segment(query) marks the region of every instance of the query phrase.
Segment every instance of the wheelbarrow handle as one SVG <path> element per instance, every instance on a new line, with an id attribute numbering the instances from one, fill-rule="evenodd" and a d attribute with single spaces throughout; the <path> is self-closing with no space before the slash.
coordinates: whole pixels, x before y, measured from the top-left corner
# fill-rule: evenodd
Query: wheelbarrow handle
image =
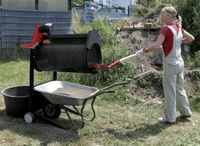
<path id="1" fill-rule="evenodd" d="M 104 91 L 111 88 L 115 87 L 115 86 L 128 84 L 128 82 L 126 81 L 124 82 L 118 82 L 103 88 L 98 91 L 101 91 L 99 92 Z"/>
<path id="2" fill-rule="evenodd" d="M 92 94 L 91 97 L 92 97 L 105 93 L 113 93 L 114 90 L 108 90 L 114 87 L 119 85 L 123 85 L 128 84 L 127 80 L 126 82 L 121 82 L 115 83 L 106 87 L 103 88 Z"/>
<path id="3" fill-rule="evenodd" d="M 90 97 L 85 100 L 84 100 L 83 104 L 81 108 L 80 114 L 82 121 L 81 128 L 85 127 L 84 126 L 84 119 L 85 119 L 83 115 L 83 111 L 88 100 L 88 99 L 92 99 L 91 106 L 93 113 L 93 117 L 89 120 L 92 121 L 95 119 L 95 114 L 96 116 L 95 111 L 94 106 L 93 106 L 97 96 L 104 93 L 112 93 L 115 91 L 113 90 L 109 90 L 109 89 L 114 87 L 120 85 L 128 84 L 128 82 L 118 82 L 120 83 L 115 83 L 109 86 L 103 88 L 99 90 L 91 95 L 90 96 Z"/>

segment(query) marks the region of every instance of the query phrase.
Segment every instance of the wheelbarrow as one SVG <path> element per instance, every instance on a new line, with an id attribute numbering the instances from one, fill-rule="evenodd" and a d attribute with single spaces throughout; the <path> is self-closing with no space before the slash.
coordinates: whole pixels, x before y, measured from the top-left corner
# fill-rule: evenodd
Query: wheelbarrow
<path id="1" fill-rule="evenodd" d="M 124 85 L 128 83 L 129 82 L 125 82 L 115 83 L 106 87 L 99 89 L 95 87 L 87 86 L 73 83 L 60 81 L 50 81 L 48 82 L 34 87 L 34 91 L 35 91 L 41 94 L 45 99 L 49 101 L 50 104 L 48 104 L 44 107 L 43 108 L 43 112 L 44 116 L 41 117 L 41 116 L 40 112 L 36 112 L 33 114 L 29 112 L 25 114 L 24 119 L 26 123 L 32 123 L 34 120 L 34 115 L 38 116 L 49 121 L 47 118 L 51 119 L 55 119 L 59 117 L 61 112 L 61 108 L 65 112 L 72 124 L 72 125 L 77 127 L 74 123 L 70 115 L 70 114 L 74 114 L 80 117 L 81 121 L 81 123 L 80 127 L 83 128 L 86 119 L 90 121 L 92 121 L 95 119 L 96 115 L 94 107 L 94 103 L 96 99 L 96 97 L 102 94 L 107 93 L 112 93 L 115 91 L 113 90 L 109 90 L 112 88 L 119 85 Z M 91 109 L 93 114 L 91 119 L 87 119 L 87 118 L 84 114 L 85 105 L 86 105 L 88 100 L 91 100 Z M 62 128 L 64 128 L 63 127 L 55 123 L 50 123 Z M 79 109 L 76 107 L 80 107 Z"/>

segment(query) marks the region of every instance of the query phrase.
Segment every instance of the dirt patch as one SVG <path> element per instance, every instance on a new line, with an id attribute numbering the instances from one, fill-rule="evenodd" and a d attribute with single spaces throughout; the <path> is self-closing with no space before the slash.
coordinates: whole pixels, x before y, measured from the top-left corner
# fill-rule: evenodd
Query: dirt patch
<path id="1" fill-rule="evenodd" d="M 133 72 L 133 79 L 132 79 L 129 91 L 130 91 L 129 98 L 135 98 L 140 101 L 147 103 L 161 103 L 163 95 L 162 88 L 162 76 L 160 71 L 162 70 L 162 52 L 158 51 L 158 52 L 139 55 L 132 59 L 134 66 Z M 130 52 L 133 53 L 147 46 L 149 46 L 156 40 L 158 33 L 159 35 L 159 30 L 128 30 L 123 31 L 120 31 L 119 33 L 128 46 L 129 49 L 130 47 Z M 134 78 L 135 77 L 149 71 L 153 71 L 149 74 L 136 78 Z"/>

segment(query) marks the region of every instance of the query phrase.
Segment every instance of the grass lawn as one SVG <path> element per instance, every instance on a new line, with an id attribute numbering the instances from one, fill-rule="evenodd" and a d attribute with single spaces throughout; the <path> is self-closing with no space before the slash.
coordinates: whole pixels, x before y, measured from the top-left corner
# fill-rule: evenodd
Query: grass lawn
<path id="1" fill-rule="evenodd" d="M 32 124 L 27 124 L 20 118 L 15 118 L 11 117 L 6 114 L 3 96 L 0 94 L 0 146 L 63 146 L 67 145 L 76 146 L 189 146 L 187 145 L 196 146 L 200 144 L 200 127 L 199 129 L 200 121 L 200 113 L 193 111 L 193 117 L 188 121 L 184 121 L 179 118 L 177 119 L 177 123 L 173 125 L 166 125 L 158 123 L 157 119 L 162 115 L 162 105 L 145 105 L 141 103 L 137 103 L 132 100 L 120 100 L 120 98 L 114 99 L 118 96 L 116 92 L 115 94 L 105 94 L 98 97 L 95 103 L 96 117 L 93 122 L 86 122 L 84 129 L 78 129 L 78 128 L 66 130 L 55 127 L 39 120 Z M 29 61 L 20 61 L 0 62 L 0 91 L 10 86 L 23 85 L 28 85 L 29 77 Z M 43 81 L 50 79 L 50 75 L 37 73 L 36 83 L 45 82 Z M 67 126 L 69 125 L 67 117 L 64 112 L 63 112 L 58 120 L 56 121 L 61 122 Z M 87 105 L 85 112 L 89 115 L 91 112 L 90 107 Z M 78 121 L 77 117 L 71 117 Z"/>

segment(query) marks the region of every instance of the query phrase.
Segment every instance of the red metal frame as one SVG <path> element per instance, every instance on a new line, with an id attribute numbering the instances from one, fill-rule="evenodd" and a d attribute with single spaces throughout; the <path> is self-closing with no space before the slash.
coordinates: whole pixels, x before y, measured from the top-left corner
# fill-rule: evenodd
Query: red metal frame
<path id="1" fill-rule="evenodd" d="M 31 43 L 25 44 L 20 45 L 20 48 L 29 49 L 34 49 L 38 44 L 42 37 L 44 33 L 39 32 L 39 29 L 41 25 L 36 25 L 34 29 L 34 34 L 33 32 Z"/>

